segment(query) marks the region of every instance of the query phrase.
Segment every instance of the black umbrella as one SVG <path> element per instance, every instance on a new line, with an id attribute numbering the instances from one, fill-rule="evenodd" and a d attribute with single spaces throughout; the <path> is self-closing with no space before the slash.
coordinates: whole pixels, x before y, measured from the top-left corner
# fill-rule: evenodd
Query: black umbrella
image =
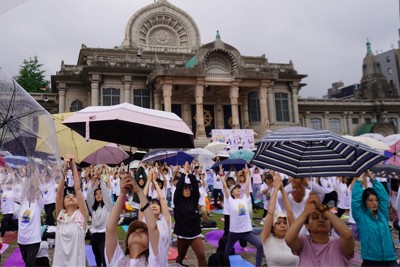
<path id="1" fill-rule="evenodd" d="M 316 130 L 308 128 L 298 127 L 289 127 L 271 133 L 265 136 L 261 141 L 257 143 L 258 147 L 255 155 L 251 163 L 261 167 L 271 169 L 288 175 L 292 177 L 303 177 L 352 176 L 359 176 L 371 167 L 387 158 L 385 156 L 363 144 L 349 140 L 326 130 Z"/>
<path id="2" fill-rule="evenodd" d="M 212 169 L 216 172 L 218 172 L 221 165 L 222 165 L 222 167 L 225 171 L 229 171 L 232 168 L 238 171 L 243 169 L 247 163 L 247 161 L 242 159 L 224 159 L 226 160 L 219 161 L 213 164 L 211 168 Z"/>
<path id="3" fill-rule="evenodd" d="M 70 117 L 66 119 L 63 123 L 83 136 L 93 139 L 142 148 L 194 148 L 194 138 L 192 132 L 183 120 L 174 113 L 157 110 L 147 109 L 127 103 L 111 106 L 101 106 L 89 107 L 79 111 Z"/>

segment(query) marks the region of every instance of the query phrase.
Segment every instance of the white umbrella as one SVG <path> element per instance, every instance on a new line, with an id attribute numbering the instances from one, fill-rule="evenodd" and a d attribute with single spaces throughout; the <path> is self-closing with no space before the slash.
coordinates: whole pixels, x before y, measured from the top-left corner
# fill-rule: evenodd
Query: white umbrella
<path id="1" fill-rule="evenodd" d="M 140 160 L 135 160 L 129 163 L 129 169 L 133 169 L 138 168 L 139 164 L 140 164 Z"/>
<path id="2" fill-rule="evenodd" d="M 352 136 L 346 135 L 342 137 L 344 137 L 351 140 L 359 142 L 368 146 L 371 148 L 379 150 L 389 150 L 390 148 L 388 145 L 381 141 L 379 141 L 373 138 L 364 136 Z"/>
<path id="3" fill-rule="evenodd" d="M 219 152 L 223 150 L 227 147 L 227 144 L 222 142 L 212 142 L 208 144 L 206 144 L 208 145 L 203 148 L 206 149 L 210 151 L 215 154 L 217 154 Z"/>
<path id="4" fill-rule="evenodd" d="M 210 151 L 210 150 L 202 148 L 193 148 L 195 149 L 190 149 L 186 151 L 185 152 L 190 155 L 194 156 L 196 159 L 200 156 L 208 157 L 212 158 L 215 157 L 215 154 Z"/>
<path id="5" fill-rule="evenodd" d="M 369 137 L 375 139 L 379 141 L 382 141 L 385 137 L 383 135 L 376 133 L 368 133 L 360 135 L 362 137 Z"/>
<path id="6" fill-rule="evenodd" d="M 389 146 L 390 146 L 399 141 L 400 141 L 400 134 L 394 134 L 392 135 L 387 136 L 381 141 L 383 142 Z"/>

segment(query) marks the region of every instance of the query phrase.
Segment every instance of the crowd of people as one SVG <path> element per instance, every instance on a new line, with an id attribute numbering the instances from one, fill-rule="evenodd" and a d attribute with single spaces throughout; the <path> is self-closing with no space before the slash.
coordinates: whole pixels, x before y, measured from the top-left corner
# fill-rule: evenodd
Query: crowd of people
<path id="1" fill-rule="evenodd" d="M 7 231 L 18 231 L 17 240 L 25 266 L 86 266 L 85 243 L 90 242 L 97 266 L 168 266 L 168 252 L 174 240 L 177 249 L 176 266 L 186 266 L 184 260 L 190 247 L 196 256 L 198 266 L 211 266 L 210 257 L 205 251 L 202 231 L 210 220 L 211 209 L 219 209 L 223 215 L 225 247 L 219 256 L 227 258 L 237 240 L 243 248 L 249 243 L 256 249 L 255 266 L 262 266 L 264 256 L 268 266 L 348 266 L 355 253 L 355 241 L 360 241 L 362 266 L 398 266 L 394 242 L 392 238 L 392 228 L 399 229 L 396 209 L 399 203 L 398 197 L 391 204 L 389 193 L 394 194 L 386 181 L 375 177 L 368 171 L 359 177 L 333 177 L 303 178 L 289 177 L 277 172 L 246 165 L 242 170 L 224 169 L 221 164 L 218 169 L 204 168 L 198 161 L 188 162 L 181 166 L 173 166 L 163 163 L 140 163 L 137 168 L 131 169 L 122 164 L 112 168 L 106 165 L 90 166 L 79 171 L 73 155 L 64 157 L 64 165 L 61 171 L 50 162 L 36 162 L 32 159 L 24 166 L 0 168 L 1 204 L 1 243 Z M 55 240 L 54 255 L 50 258 L 46 253 L 49 235 Z M 263 209 L 260 225 L 261 229 L 256 228 L 254 212 L 256 208 Z M 128 225 L 123 242 L 119 243 L 118 225 Z M 348 222 L 341 219 L 345 214 L 349 217 Z"/>

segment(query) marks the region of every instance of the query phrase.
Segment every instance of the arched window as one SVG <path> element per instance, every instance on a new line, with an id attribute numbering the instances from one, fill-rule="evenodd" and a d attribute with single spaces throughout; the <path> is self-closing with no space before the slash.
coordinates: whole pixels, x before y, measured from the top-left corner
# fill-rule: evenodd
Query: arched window
<path id="1" fill-rule="evenodd" d="M 249 119 L 250 123 L 253 122 L 259 122 L 261 121 L 260 110 L 260 106 L 259 101 L 258 92 L 250 92 L 248 96 L 248 101 Z"/>
<path id="2" fill-rule="evenodd" d="M 70 112 L 75 112 L 80 110 L 84 108 L 83 103 L 81 101 L 77 100 L 76 100 L 72 102 L 70 108 Z"/>

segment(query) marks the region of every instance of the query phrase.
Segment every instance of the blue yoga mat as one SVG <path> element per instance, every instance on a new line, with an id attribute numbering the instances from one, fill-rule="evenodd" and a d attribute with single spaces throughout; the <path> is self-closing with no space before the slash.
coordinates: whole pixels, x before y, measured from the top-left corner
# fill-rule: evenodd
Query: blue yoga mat
<path id="1" fill-rule="evenodd" d="M 223 209 L 220 209 L 216 210 L 211 210 L 211 212 L 222 215 L 223 213 Z"/>
<path id="2" fill-rule="evenodd" d="M 128 225 L 122 225 L 123 230 L 126 232 L 128 231 Z"/>
<path id="3" fill-rule="evenodd" d="M 88 266 L 97 266 L 95 258 L 95 255 L 93 254 L 92 247 L 91 245 L 86 245 L 85 247 L 86 255 L 86 259 L 88 263 Z"/>
<path id="4" fill-rule="evenodd" d="M 230 255 L 229 258 L 230 263 L 231 267 L 253 267 L 256 265 L 254 265 L 249 262 L 245 260 L 239 255 Z"/>

